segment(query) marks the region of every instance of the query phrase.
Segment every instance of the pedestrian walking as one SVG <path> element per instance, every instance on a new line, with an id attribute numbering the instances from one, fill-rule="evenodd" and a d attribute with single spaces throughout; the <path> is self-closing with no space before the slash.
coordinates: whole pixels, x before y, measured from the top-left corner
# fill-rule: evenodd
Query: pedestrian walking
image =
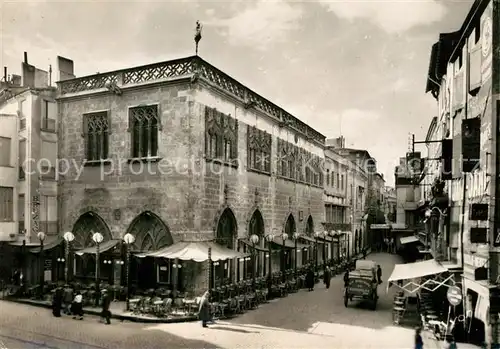
<path id="1" fill-rule="evenodd" d="M 67 283 L 64 287 L 63 296 L 63 305 L 64 313 L 67 315 L 71 315 L 71 305 L 74 298 L 73 295 L 73 290 Z"/>
<path id="2" fill-rule="evenodd" d="M 74 316 L 73 315 L 73 319 L 76 319 L 83 320 L 83 314 L 84 316 L 83 309 L 83 297 L 80 290 L 78 288 L 75 293 L 76 294 L 73 301 L 71 308 L 71 312 Z"/>
<path id="3" fill-rule="evenodd" d="M 111 312 L 110 310 L 111 298 L 106 288 L 105 288 L 101 291 L 102 295 L 102 308 L 101 317 L 105 322 L 106 326 L 107 325 L 111 324 Z"/>
<path id="4" fill-rule="evenodd" d="M 418 327 L 415 332 L 415 349 L 423 349 L 424 345 L 421 334 L 421 329 L 422 328 Z"/>
<path id="5" fill-rule="evenodd" d="M 63 300 L 63 291 L 61 287 L 57 287 L 55 290 L 53 297 L 52 304 L 52 310 L 53 316 L 57 317 L 61 317 L 61 312 Z"/>
<path id="6" fill-rule="evenodd" d="M 331 271 L 329 267 L 327 266 L 324 271 L 324 276 L 323 274 L 324 279 L 324 283 L 326 287 L 326 289 L 329 289 L 331 280 Z"/>
<path id="7" fill-rule="evenodd" d="M 381 284 L 382 282 L 382 270 L 380 265 L 377 265 L 377 278 L 378 284 Z"/>
<path id="8" fill-rule="evenodd" d="M 204 328 L 208 327 L 207 322 L 211 321 L 210 311 L 210 307 L 209 298 L 210 294 L 208 290 L 203 294 L 203 295 L 200 300 L 199 308 L 199 312 L 198 316 L 201 321 Z"/>
<path id="9" fill-rule="evenodd" d="M 312 268 L 310 268 L 312 267 L 308 268 L 306 275 L 306 286 L 308 289 L 308 291 L 312 291 L 314 290 L 315 278 L 315 274 Z"/>
<path id="10" fill-rule="evenodd" d="M 347 288 L 349 283 L 349 270 L 347 267 L 343 278 L 344 282 L 344 288 Z"/>

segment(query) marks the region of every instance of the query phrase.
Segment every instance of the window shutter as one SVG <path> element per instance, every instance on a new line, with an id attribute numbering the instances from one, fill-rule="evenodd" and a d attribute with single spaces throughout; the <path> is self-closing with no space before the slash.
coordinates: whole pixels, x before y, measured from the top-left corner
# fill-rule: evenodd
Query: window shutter
<path id="1" fill-rule="evenodd" d="M 463 172 L 471 172 L 479 166 L 480 160 L 480 152 L 481 146 L 480 141 L 480 137 L 481 119 L 478 117 L 470 119 L 466 119 L 462 121 L 462 155 L 463 161 L 462 168 Z"/>
<path id="2" fill-rule="evenodd" d="M 452 178 L 460 178 L 462 173 L 461 163 L 462 163 L 461 159 L 462 155 L 461 149 L 462 147 L 461 142 L 462 144 L 461 132 L 462 112 L 460 111 L 454 116 L 453 121 L 453 148 L 452 155 L 453 153 L 452 172 Z"/>
<path id="3" fill-rule="evenodd" d="M 84 158 L 87 159 L 88 157 L 89 142 L 88 125 L 88 118 L 86 114 L 82 115 L 82 137 L 84 140 Z"/>

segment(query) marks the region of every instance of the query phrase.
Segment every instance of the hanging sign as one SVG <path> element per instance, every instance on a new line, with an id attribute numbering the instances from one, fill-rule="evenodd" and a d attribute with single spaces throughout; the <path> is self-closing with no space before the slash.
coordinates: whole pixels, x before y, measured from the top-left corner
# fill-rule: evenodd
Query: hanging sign
<path id="1" fill-rule="evenodd" d="M 447 294 L 447 298 L 450 304 L 450 305 L 455 306 L 459 305 L 462 301 L 462 293 L 460 288 L 456 286 L 452 286 L 448 288 Z"/>

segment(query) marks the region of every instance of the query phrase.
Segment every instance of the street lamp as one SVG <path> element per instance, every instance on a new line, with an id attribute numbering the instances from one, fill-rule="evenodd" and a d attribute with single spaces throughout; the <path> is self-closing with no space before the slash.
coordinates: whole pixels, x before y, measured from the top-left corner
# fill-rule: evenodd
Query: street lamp
<path id="1" fill-rule="evenodd" d="M 126 310 L 129 311 L 130 307 L 130 253 L 130 246 L 135 242 L 135 238 L 132 234 L 128 233 L 124 235 L 123 240 L 125 242 L 126 246 Z"/>
<path id="2" fill-rule="evenodd" d="M 332 230 L 327 234 L 332 238 L 331 247 L 331 260 L 332 266 L 335 261 L 334 254 L 334 246 L 335 244 L 333 239 L 338 237 L 336 231 Z M 338 241 L 337 244 L 338 246 Z"/>
<path id="3" fill-rule="evenodd" d="M 174 272 L 173 274 L 174 278 L 172 284 L 173 282 L 173 291 L 172 293 L 174 301 L 177 295 L 177 285 L 179 277 L 180 269 L 182 268 L 182 264 L 177 260 L 175 260 L 175 261 L 172 265 Z M 210 284 L 210 279 L 209 282 Z"/>
<path id="4" fill-rule="evenodd" d="M 323 264 L 325 268 L 326 266 L 327 260 L 326 255 L 326 240 L 325 242 L 323 245 Z M 328 231 L 325 229 L 323 232 L 323 236 L 325 239 L 325 241 L 327 236 L 328 238 L 329 234 Z"/>
<path id="5" fill-rule="evenodd" d="M 58 257 L 56 260 L 57 264 L 56 271 L 56 281 L 59 281 L 60 279 L 61 264 L 65 263 L 65 258 L 61 257 Z"/>
<path id="6" fill-rule="evenodd" d="M 299 237 L 300 239 L 301 234 L 294 231 L 292 235 L 292 239 L 294 240 L 294 269 L 295 279 L 297 276 L 297 261 L 298 253 L 297 244 Z M 303 257 L 302 255 L 301 257 Z"/>
<path id="7" fill-rule="evenodd" d="M 96 245 L 96 268 L 95 273 L 96 291 L 96 306 L 99 306 L 100 292 L 100 280 L 99 282 L 100 276 L 99 277 L 100 267 L 100 245 L 102 242 L 104 238 L 102 234 L 98 232 L 97 232 L 92 235 L 92 239 Z"/>
<path id="8" fill-rule="evenodd" d="M 268 243 L 268 292 L 269 296 L 271 295 L 272 277 L 272 247 L 271 242 L 274 240 L 275 236 L 274 234 L 269 234 L 265 236 L 265 238 Z"/>
<path id="9" fill-rule="evenodd" d="M 252 250 L 252 286 L 254 290 L 255 290 L 256 266 L 256 244 L 260 243 L 259 242 L 259 236 L 255 234 L 252 234 L 250 237 L 250 241 L 252 244 L 253 249 Z"/>
<path id="10" fill-rule="evenodd" d="M 286 272 L 285 247 L 285 243 L 289 236 L 287 236 L 289 235 L 285 232 L 281 234 L 282 242 L 282 281 L 285 282 L 286 280 Z"/>
<path id="11" fill-rule="evenodd" d="M 40 243 L 40 298 L 43 298 L 43 294 L 44 276 L 44 241 L 47 235 L 43 232 L 41 231 L 37 233 L 37 238 L 39 239 Z"/>
<path id="12" fill-rule="evenodd" d="M 65 257 L 66 255 L 65 262 L 65 270 L 64 268 L 65 274 L 65 282 L 68 283 L 69 277 L 70 254 L 70 250 L 71 246 L 70 245 L 73 240 L 74 242 L 75 237 L 73 233 L 69 231 L 65 233 L 64 232 L 63 238 L 65 242 Z"/>
<path id="13" fill-rule="evenodd" d="M 315 269 L 316 273 L 318 269 L 318 254 L 319 250 L 318 245 L 318 240 L 323 234 L 322 232 L 316 231 L 315 233 L 314 231 L 315 243 Z"/>

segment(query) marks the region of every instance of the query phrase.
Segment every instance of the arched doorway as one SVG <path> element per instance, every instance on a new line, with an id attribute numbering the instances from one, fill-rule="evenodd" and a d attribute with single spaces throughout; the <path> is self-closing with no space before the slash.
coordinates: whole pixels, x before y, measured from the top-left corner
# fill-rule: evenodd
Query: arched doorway
<path id="1" fill-rule="evenodd" d="M 233 212 L 230 208 L 226 208 L 219 218 L 216 230 L 216 243 L 230 249 L 234 249 L 237 227 L 237 222 Z M 219 264 L 214 266 L 213 281 L 216 287 L 227 282 L 232 282 L 233 275 L 235 270 L 234 261 L 225 260 L 227 261 L 220 261 Z"/>
<path id="2" fill-rule="evenodd" d="M 265 274 L 265 265 L 264 260 L 265 256 L 258 250 L 252 251 L 244 245 L 239 247 L 240 252 L 255 252 L 255 264 L 254 266 L 253 259 L 238 264 L 239 271 L 239 275 L 244 275 L 244 278 L 248 279 L 253 276 L 253 270 L 259 276 Z M 257 235 L 259 239 L 257 246 L 265 246 L 266 242 L 264 236 L 264 221 L 260 210 L 256 209 L 252 215 L 249 222 L 248 231 L 248 238 L 253 235 Z M 240 248 L 243 247 L 243 250 Z"/>
<path id="3" fill-rule="evenodd" d="M 72 231 L 75 237 L 74 241 L 72 243 L 72 249 L 79 250 L 90 247 L 94 245 L 92 238 L 92 235 L 97 232 L 101 233 L 104 238 L 103 243 L 112 239 L 112 235 L 107 225 L 99 215 L 93 212 L 86 212 L 79 217 L 73 226 Z M 91 280 L 95 277 L 96 263 L 94 256 L 82 256 L 82 258 L 76 258 L 74 263 L 75 267 L 73 274 L 78 278 Z M 72 266 L 73 266 L 73 263 L 68 263 Z"/>
<path id="4" fill-rule="evenodd" d="M 127 232 L 131 234 L 135 237 L 135 241 L 131 248 L 132 252 L 143 252 L 156 251 L 162 248 L 173 244 L 173 240 L 170 231 L 164 222 L 156 215 L 151 212 L 147 211 L 137 216 L 131 223 Z M 167 286 L 172 284 L 172 261 L 167 259 L 158 259 L 145 257 L 141 259 L 132 259 L 130 274 L 132 284 L 136 284 L 140 288 L 154 288 L 158 284 Z"/>
<path id="5" fill-rule="evenodd" d="M 283 247 L 282 249 L 281 270 L 283 272 L 287 270 L 292 269 L 293 264 L 292 257 L 296 253 L 290 253 L 294 251 Z M 289 214 L 285 224 L 284 231 L 288 236 L 288 239 L 293 239 L 293 235 L 296 231 L 296 225 L 295 220 L 293 214 Z"/>

